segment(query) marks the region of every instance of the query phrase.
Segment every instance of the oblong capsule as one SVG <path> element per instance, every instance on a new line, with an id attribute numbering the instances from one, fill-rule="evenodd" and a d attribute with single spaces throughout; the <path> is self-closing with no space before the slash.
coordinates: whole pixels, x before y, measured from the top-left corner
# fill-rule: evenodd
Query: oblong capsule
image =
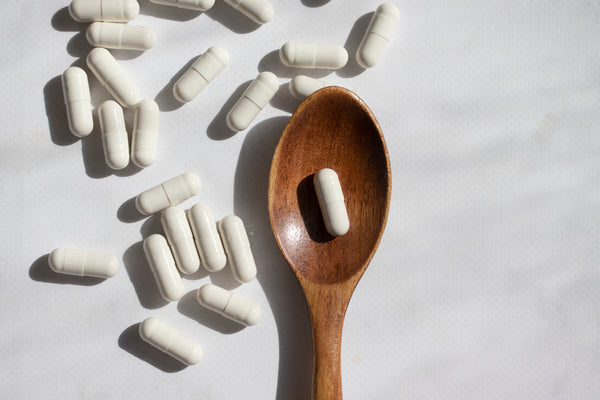
<path id="1" fill-rule="evenodd" d="M 348 54 L 345 48 L 340 46 L 328 45 L 314 43 L 300 42 L 287 42 L 281 48 L 279 52 L 280 59 L 283 64 L 289 67 L 314 68 L 339 69 L 346 65 L 348 58 Z"/>
<path id="2" fill-rule="evenodd" d="M 239 11 L 247 17 L 259 24 L 264 24 L 268 22 L 272 19 L 274 12 L 272 5 L 268 0 L 225 0 L 225 2 Z"/>
<path id="3" fill-rule="evenodd" d="M 139 3 L 135 0 L 72 0 L 69 6 L 69 13 L 73 19 L 79 22 L 106 21 L 125 22 L 132 20 L 139 15 Z"/>
<path id="4" fill-rule="evenodd" d="M 190 173 L 184 173 L 143 192 L 136 197 L 136 207 L 141 214 L 150 215 L 158 212 L 170 206 L 177 205 L 198 193 L 201 187 L 201 180 L 196 174 Z"/>
<path id="5" fill-rule="evenodd" d="M 234 105 L 227 115 L 226 120 L 228 126 L 231 130 L 238 131 L 246 129 L 256 117 L 259 113 L 273 97 L 279 88 L 279 84 L 277 76 L 270 72 L 261 72 L 256 79 L 252 81 L 241 97 Z"/>
<path id="6" fill-rule="evenodd" d="M 259 306 L 251 300 L 222 288 L 213 284 L 205 284 L 197 290 L 197 299 L 199 304 L 228 318 L 239 323 L 247 326 L 254 325 L 261 319 L 261 310 Z"/>
<path id="7" fill-rule="evenodd" d="M 92 46 L 114 49 L 143 50 L 147 50 L 153 47 L 156 41 L 156 34 L 151 28 L 144 26 L 124 24 L 120 23 L 98 22 L 94 22 L 88 28 L 86 32 L 86 37 L 88 41 Z"/>
<path id="8" fill-rule="evenodd" d="M 289 84 L 289 88 L 291 95 L 298 99 L 303 100 L 311 94 L 320 89 L 330 85 L 323 81 L 317 79 L 302 75 L 298 75 L 291 80 Z"/>
<path id="9" fill-rule="evenodd" d="M 337 173 L 333 170 L 325 167 L 316 173 L 314 179 L 314 183 L 318 200 L 323 216 L 326 228 L 329 233 L 334 236 L 341 236 L 347 233 L 349 229 L 349 221 L 344 199 L 343 193 Z"/>
<path id="10" fill-rule="evenodd" d="M 390 3 L 384 3 L 377 8 L 369 24 L 365 34 L 360 44 L 356 54 L 357 63 L 364 68 L 371 68 L 377 64 L 388 42 L 390 41 L 399 19 L 400 15 L 399 9 L 394 5 Z"/>
<path id="11" fill-rule="evenodd" d="M 140 100 L 140 94 L 138 89 L 133 83 L 128 76 L 108 50 L 100 47 L 96 47 L 90 51 L 87 57 L 87 65 L 99 81 L 120 104 L 125 107 L 134 107 Z"/>
<path id="12" fill-rule="evenodd" d="M 177 266 L 182 273 L 191 274 L 197 271 L 200 265 L 200 260 L 196 248 L 193 235 L 184 210 L 174 206 L 172 206 L 162 211 L 161 222 L 168 242 L 171 248 Z"/>
<path id="13" fill-rule="evenodd" d="M 125 125 L 123 110 L 119 104 L 112 100 L 107 100 L 101 104 L 98 110 L 98 117 L 100 124 L 101 135 L 105 158 L 107 165 L 114 170 L 119 170 L 125 168 L 129 163 L 129 152 L 128 137 Z"/>
<path id="14" fill-rule="evenodd" d="M 173 87 L 173 94 L 176 99 L 183 103 L 191 101 L 226 67 L 229 61 L 228 51 L 224 48 L 219 46 L 212 46 L 193 63 L 190 67 L 177 81 Z"/>
<path id="15" fill-rule="evenodd" d="M 176 329 L 155 317 L 149 317 L 142 322 L 139 327 L 139 334 L 142 339 L 154 347 L 176 359 L 186 365 L 195 365 L 203 358 L 203 351 L 199 344 L 181 333 Z"/>
<path id="16" fill-rule="evenodd" d="M 107 278 L 114 276 L 118 271 L 120 267 L 119 262 L 115 256 L 81 249 L 57 248 L 51 252 L 48 259 L 50 268 L 56 272 L 71 275 Z"/>
<path id="17" fill-rule="evenodd" d="M 138 104 L 134 116 L 134 120 L 132 136 L 131 153 L 131 159 L 136 166 L 143 168 L 147 167 L 153 164 L 156 158 L 157 148 L 159 108 L 155 101 L 148 99 L 143 99 Z"/>
<path id="18" fill-rule="evenodd" d="M 149 0 L 153 3 L 162 5 L 173 6 L 178 8 L 205 11 L 211 8 L 214 4 L 215 0 Z"/>
<path id="19" fill-rule="evenodd" d="M 182 297 L 184 290 L 182 279 L 177 270 L 174 259 L 167 241 L 162 235 L 156 234 L 152 234 L 144 240 L 143 245 L 144 251 L 151 270 L 155 279 L 161 295 L 166 301 L 175 301 Z"/>
<path id="20" fill-rule="evenodd" d="M 249 240 L 242 220 L 237 216 L 231 215 L 224 218 L 219 222 L 218 227 L 234 278 L 240 283 L 246 283 L 252 281 L 255 277 L 257 272 L 255 263 L 250 246 Z"/>
<path id="21" fill-rule="evenodd" d="M 68 123 L 70 131 L 75 135 L 79 137 L 84 137 L 89 135 L 93 129 L 93 121 L 90 90 L 87 75 L 84 70 L 78 67 L 69 67 L 62 75 L 62 84 L 64 100 L 66 107 Z"/>
<path id="22" fill-rule="evenodd" d="M 206 269 L 211 272 L 215 272 L 223 269 L 226 263 L 226 256 L 217 228 L 212 212 L 208 206 L 199 203 L 191 207 L 187 213 L 188 218 L 195 240 L 196 246 L 200 255 L 201 262 Z"/>

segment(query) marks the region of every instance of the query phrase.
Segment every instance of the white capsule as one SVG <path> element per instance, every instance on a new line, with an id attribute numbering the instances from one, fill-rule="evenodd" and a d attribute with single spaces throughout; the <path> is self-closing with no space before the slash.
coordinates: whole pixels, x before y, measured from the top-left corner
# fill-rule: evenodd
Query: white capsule
<path id="1" fill-rule="evenodd" d="M 189 102 L 195 98 L 227 65 L 229 61 L 229 57 L 227 51 L 223 47 L 217 46 L 212 46 L 194 62 L 188 70 L 178 79 L 173 88 L 173 94 L 176 99 L 183 103 Z"/>
<path id="2" fill-rule="evenodd" d="M 301 100 L 303 100 L 311 94 L 315 92 L 320 89 L 330 85 L 327 83 L 317 79 L 302 75 L 295 76 L 290 82 L 289 87 L 290 93 L 295 97 Z"/>
<path id="3" fill-rule="evenodd" d="M 246 283 L 252 281 L 255 277 L 257 272 L 255 262 L 251 250 L 247 234 L 242 220 L 238 216 L 232 215 L 224 218 L 219 222 L 218 227 L 234 278 L 240 283 Z"/>
<path id="4" fill-rule="evenodd" d="M 226 3 L 233 7 L 258 24 L 264 24 L 268 22 L 272 19 L 274 12 L 273 8 L 269 1 L 265 0 L 225 0 Z"/>
<path id="5" fill-rule="evenodd" d="M 202 347 L 195 342 L 171 326 L 153 316 L 144 320 L 140 325 L 139 330 L 139 334 L 142 339 L 154 347 L 176 359 L 186 365 L 195 365 L 202 359 L 203 355 Z"/>
<path id="6" fill-rule="evenodd" d="M 139 3 L 135 0 L 72 0 L 69 6 L 69 13 L 73 19 L 79 22 L 105 21 L 122 22 L 126 22 L 132 20 L 139 15 Z"/>
<path id="7" fill-rule="evenodd" d="M 113 49 L 146 50 L 150 49 L 154 44 L 156 40 L 156 34 L 151 28 L 144 26 L 124 24 L 120 23 L 94 22 L 87 28 L 86 37 L 89 43 L 93 46 Z"/>
<path id="8" fill-rule="evenodd" d="M 162 297 L 168 301 L 176 301 L 183 295 L 184 289 L 182 280 L 177 270 L 174 259 L 166 239 L 162 235 L 154 234 L 144 240 L 143 246 L 146 257 Z"/>
<path id="9" fill-rule="evenodd" d="M 234 105 L 227 115 L 226 120 L 228 127 L 234 131 L 240 131 L 246 129 L 256 117 L 261 110 L 265 107 L 275 94 L 279 88 L 279 84 L 277 76 L 270 72 L 262 72 L 257 77 L 249 86 L 238 101 Z"/>
<path id="10" fill-rule="evenodd" d="M 247 326 L 254 325 L 260 320 L 261 314 L 261 310 L 258 304 L 235 293 L 229 291 L 213 284 L 206 284 L 197 290 L 197 300 L 201 305 L 226 317 L 239 323 Z"/>
<path id="11" fill-rule="evenodd" d="M 107 100 L 101 104 L 98 110 L 98 117 L 100 124 L 101 135 L 106 163 L 111 168 L 117 170 L 125 168 L 129 162 L 129 152 L 128 137 L 125 125 L 123 110 L 119 104 L 112 100 Z"/>
<path id="12" fill-rule="evenodd" d="M 158 212 L 170 206 L 176 205 L 199 193 L 201 186 L 201 180 L 196 174 L 190 173 L 185 173 L 168 180 L 159 185 L 145 191 L 137 196 L 136 201 L 136 207 L 141 214 L 150 215 Z"/>
<path id="13" fill-rule="evenodd" d="M 326 228 L 329 233 L 334 236 L 341 236 L 347 233 L 349 226 L 349 222 L 342 189 L 337 173 L 331 169 L 326 168 L 319 171 L 314 178 L 314 183 L 318 200 L 323 216 Z"/>
<path id="14" fill-rule="evenodd" d="M 178 8 L 205 11 L 211 8 L 214 4 L 215 0 L 149 0 L 153 3 L 162 5 L 173 6 Z"/>
<path id="15" fill-rule="evenodd" d="M 365 68 L 370 68 L 376 65 L 380 58 L 388 42 L 390 41 L 399 19 L 400 13 L 398 9 L 395 5 L 388 3 L 384 3 L 379 6 L 376 11 L 370 22 L 366 32 L 360 44 L 356 54 L 356 59 L 359 65 Z"/>
<path id="16" fill-rule="evenodd" d="M 339 69 L 346 65 L 348 58 L 348 54 L 345 48 L 338 46 L 301 42 L 287 42 L 281 48 L 279 52 L 280 59 L 283 64 L 290 67 L 313 68 Z"/>
<path id="17" fill-rule="evenodd" d="M 118 271 L 120 266 L 117 258 L 111 255 L 95 252 L 79 249 L 57 248 L 50 253 L 49 258 L 49 265 L 52 270 L 56 272 L 71 275 L 97 277 L 106 278 L 114 276 Z"/>
<path id="18" fill-rule="evenodd" d="M 159 108 L 156 102 L 148 99 L 143 99 L 137 106 L 134 116 L 134 120 L 132 136 L 131 153 L 131 159 L 136 166 L 143 168 L 147 167 L 154 163 L 156 158 L 157 148 Z"/>
<path id="19" fill-rule="evenodd" d="M 140 96 L 139 91 L 109 51 L 103 48 L 97 47 L 90 51 L 87 57 L 87 65 L 100 82 L 121 105 L 125 107 L 134 107 L 140 100 Z"/>
<path id="20" fill-rule="evenodd" d="M 91 100 L 87 75 L 84 70 L 78 67 L 70 67 L 62 74 L 62 85 L 69 127 L 71 132 L 78 137 L 84 137 L 90 134 L 93 129 L 93 122 Z"/>
<path id="21" fill-rule="evenodd" d="M 163 210 L 161 218 L 162 225 L 173 254 L 177 266 L 182 273 L 191 274 L 197 271 L 200 265 L 200 260 L 196 248 L 193 235 L 184 210 L 174 206 Z"/>
<path id="22" fill-rule="evenodd" d="M 210 272 L 215 272 L 223 269 L 226 263 L 226 258 L 225 253 L 217 228 L 213 215 L 209 207 L 203 204 L 196 204 L 189 209 L 187 214 L 192 230 L 195 241 L 203 266 Z"/>

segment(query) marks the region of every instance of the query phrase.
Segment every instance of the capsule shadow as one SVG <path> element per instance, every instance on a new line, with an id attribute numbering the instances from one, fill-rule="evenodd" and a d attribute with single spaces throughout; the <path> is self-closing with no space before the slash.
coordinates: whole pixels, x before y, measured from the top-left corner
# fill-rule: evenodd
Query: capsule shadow
<path id="1" fill-rule="evenodd" d="M 182 22 L 191 20 L 199 16 L 202 12 L 198 10 L 185 9 L 169 6 L 156 4 L 151 2 L 148 0 L 138 0 L 140 7 L 140 14 L 147 15 L 158 18 Z"/>
<path id="2" fill-rule="evenodd" d="M 147 309 L 156 309 L 162 307 L 168 303 L 160 294 L 158 287 L 144 253 L 143 246 L 143 242 L 139 241 L 128 248 L 123 255 L 123 262 L 131 282 L 134 287 L 136 294 L 141 305 Z"/>
<path id="3" fill-rule="evenodd" d="M 85 34 L 85 30 L 74 35 L 67 43 L 66 49 L 69 55 L 79 58 L 85 58 L 89 52 L 93 47 L 87 40 Z"/>
<path id="4" fill-rule="evenodd" d="M 159 92 L 155 97 L 154 101 L 158 104 L 160 111 L 173 111 L 180 108 L 185 104 L 177 100 L 174 96 L 173 92 L 173 88 L 175 84 L 179 79 L 191 66 L 201 55 L 198 55 L 189 60 L 170 80 Z"/>
<path id="5" fill-rule="evenodd" d="M 29 268 L 29 277 L 33 280 L 43 282 L 61 284 L 68 284 L 84 286 L 91 286 L 96 285 L 106 280 L 105 278 L 81 276 L 70 275 L 58 273 L 55 272 L 50 268 L 48 258 L 49 254 L 45 254 L 37 259 Z"/>
<path id="6" fill-rule="evenodd" d="M 276 93 L 269 103 L 275 108 L 291 113 L 295 111 L 302 101 L 292 96 L 289 87 L 289 82 L 281 85 Z"/>
<path id="7" fill-rule="evenodd" d="M 279 57 L 279 49 L 270 52 L 267 54 L 259 61 L 258 68 L 260 72 L 268 71 L 272 72 L 279 77 L 283 77 L 290 78 L 299 75 L 305 75 L 316 78 L 321 78 L 330 74 L 332 70 L 316 68 L 298 68 L 285 66 L 281 61 Z"/>
<path id="8" fill-rule="evenodd" d="M 53 143 L 60 146 L 64 146 L 71 145 L 80 139 L 71 133 L 68 123 L 67 114 L 62 87 L 62 79 L 60 75 L 54 77 L 47 82 L 43 89 L 43 93 L 50 136 Z"/>
<path id="9" fill-rule="evenodd" d="M 210 274 L 210 278 L 212 283 L 228 290 L 232 290 L 242 285 L 234 278 L 232 271 L 229 261 L 228 260 L 224 268 L 218 271 L 214 272 Z"/>
<path id="10" fill-rule="evenodd" d="M 308 7 L 314 8 L 315 7 L 319 7 L 324 5 L 328 3 L 331 0 L 301 0 L 302 4 Z"/>
<path id="11" fill-rule="evenodd" d="M 205 12 L 208 17 L 218 22 L 235 33 L 241 34 L 253 32 L 262 26 L 258 24 L 230 6 L 223 1 L 216 1 L 213 7 Z"/>
<path id="12" fill-rule="evenodd" d="M 307 232 L 312 240 L 319 243 L 324 243 L 333 240 L 335 237 L 328 233 L 325 228 L 325 224 L 321 210 L 319 205 L 315 187 L 313 182 L 314 174 L 312 174 L 301 181 L 297 188 L 297 194 L 299 209 L 305 225 Z"/>
<path id="13" fill-rule="evenodd" d="M 131 223 L 140 221 L 147 217 L 147 216 L 139 212 L 135 204 L 137 196 L 131 198 L 126 201 L 118 208 L 117 213 L 117 218 L 122 222 L 127 223 Z"/>
<path id="14" fill-rule="evenodd" d="M 197 291 L 196 289 L 185 294 L 179 301 L 177 305 L 177 308 L 180 313 L 188 317 L 209 328 L 224 334 L 231 334 L 240 331 L 246 327 L 204 307 L 198 303 L 196 295 Z"/>
<path id="15" fill-rule="evenodd" d="M 82 31 L 87 28 L 88 24 L 75 21 L 70 15 L 67 7 L 63 7 L 54 14 L 51 19 L 51 25 L 55 30 L 64 32 L 75 31 Z"/>
<path id="16" fill-rule="evenodd" d="M 235 135 L 237 132 L 229 128 L 226 122 L 227 115 L 234 105 L 243 94 L 253 80 L 249 80 L 239 85 L 236 89 L 223 105 L 215 117 L 210 123 L 207 128 L 207 135 L 210 139 L 218 141 L 227 139 Z"/>
<path id="17" fill-rule="evenodd" d="M 199 268 L 196 272 L 189 274 L 181 274 L 182 278 L 189 280 L 198 280 L 203 279 L 207 277 L 209 273 L 201 264 Z"/>
<path id="18" fill-rule="evenodd" d="M 336 70 L 336 74 L 341 77 L 347 78 L 356 76 L 365 71 L 365 69 L 359 65 L 356 59 L 356 54 L 361 41 L 368 27 L 370 21 L 374 14 L 374 12 L 370 12 L 358 18 L 353 25 L 344 46 L 348 52 L 349 58 L 347 63 L 343 68 Z"/>
<path id="19" fill-rule="evenodd" d="M 149 216 L 146 221 L 145 220 L 140 229 L 140 233 L 143 239 L 145 239 L 151 235 L 156 234 L 165 235 L 164 231 L 162 227 L 161 218 L 161 213 L 159 213 Z"/>

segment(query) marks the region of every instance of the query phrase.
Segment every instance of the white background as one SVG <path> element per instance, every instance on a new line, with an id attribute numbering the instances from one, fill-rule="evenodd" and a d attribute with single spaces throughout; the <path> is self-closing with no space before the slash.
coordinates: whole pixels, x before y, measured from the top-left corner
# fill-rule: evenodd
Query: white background
<path id="1" fill-rule="evenodd" d="M 314 71 L 312 75 L 355 90 L 373 110 L 385 133 L 393 170 L 393 192 L 389 222 L 379 250 L 359 284 L 347 312 L 342 345 L 343 388 L 345 399 L 597 399 L 600 394 L 600 135 L 600 3 L 592 0 L 546 1 L 396 1 L 403 17 L 380 65 L 363 72 L 352 58 L 377 1 L 272 0 L 276 14 L 269 24 L 257 27 L 220 1 L 204 15 L 141 2 L 141 14 L 133 23 L 151 26 L 159 37 L 155 47 L 145 53 L 115 52 L 145 98 L 155 98 L 162 110 L 158 160 L 151 168 L 113 172 L 104 163 L 98 129 L 81 141 L 68 132 L 59 75 L 71 64 L 83 66 L 89 47 L 84 38 L 85 25 L 73 22 L 66 11 L 67 1 L 49 0 L 35 2 L 4 0 L 1 4 L 2 75 L 0 169 L 2 219 L 0 301 L 0 385 L 5 399 L 106 399 L 111 398 L 182 399 L 307 399 L 310 395 L 311 344 L 309 320 L 302 293 L 270 234 L 266 204 L 267 179 L 274 145 L 297 103 L 286 90 L 294 71 L 279 64 L 275 51 L 288 39 L 345 45 L 352 56 L 348 66 L 336 72 Z M 159 296 L 141 249 L 142 238 L 161 229 L 156 219 L 138 219 L 131 199 L 142 191 L 184 171 L 198 172 L 204 182 L 202 192 L 183 206 L 206 202 L 218 218 L 235 212 L 245 220 L 259 269 L 257 280 L 237 288 L 228 269 L 213 275 L 199 273 L 183 280 L 187 294 L 180 301 L 165 305 Z M 186 369 L 139 340 L 136 324 L 154 314 L 201 343 L 206 353 L 202 363 Z M 123 262 L 119 275 L 104 281 L 63 276 L 48 271 L 47 254 L 56 247 L 88 248 L 114 254 Z M 195 305 L 194 289 L 212 281 L 256 300 L 264 311 L 260 324 L 244 329 Z M 233 135 L 224 128 L 224 116 L 250 80 L 266 69 L 280 76 L 281 90 L 248 130 Z M 172 83 L 190 61 L 216 43 L 230 51 L 230 66 L 191 103 L 181 106 L 171 96 Z M 94 108 L 110 96 L 94 78 L 90 78 Z"/>

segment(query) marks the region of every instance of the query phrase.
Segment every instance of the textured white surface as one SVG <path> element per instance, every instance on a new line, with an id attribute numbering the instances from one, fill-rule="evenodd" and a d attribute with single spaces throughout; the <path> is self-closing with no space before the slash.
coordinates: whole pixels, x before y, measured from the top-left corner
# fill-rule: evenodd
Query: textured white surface
<path id="1" fill-rule="evenodd" d="M 85 67 L 85 25 L 73 22 L 66 11 L 67 1 L 1 2 L 3 50 L 0 164 L 2 219 L 0 301 L 0 385 L 5 399 L 90 399 L 125 398 L 165 399 L 309 399 L 311 358 L 309 320 L 301 292 L 273 240 L 265 206 L 270 159 L 279 135 L 298 103 L 286 90 L 293 71 L 281 65 L 276 52 L 285 41 L 298 40 L 347 45 L 351 64 L 335 72 L 309 71 L 309 75 L 354 89 L 372 109 L 385 132 L 393 170 L 393 193 L 389 222 L 379 250 L 355 292 L 347 313 L 342 346 L 343 391 L 346 399 L 596 399 L 600 390 L 600 132 L 600 3 L 593 1 L 396 1 L 402 13 L 397 32 L 378 66 L 362 73 L 352 57 L 378 1 L 272 0 L 275 12 L 272 22 L 259 27 L 221 1 L 204 14 L 164 7 L 140 0 L 141 14 L 133 23 L 152 27 L 157 32 L 157 44 L 146 53 L 113 52 L 145 97 L 155 99 L 161 108 L 158 158 L 149 169 L 110 170 L 104 163 L 99 130 L 80 140 L 68 132 L 59 76 L 71 64 Z M 186 295 L 178 302 L 166 304 L 160 297 L 143 255 L 142 238 L 161 230 L 158 218 L 137 219 L 132 199 L 138 193 L 187 170 L 200 174 L 204 187 L 185 207 L 200 201 L 211 207 L 217 219 L 236 212 L 246 223 L 259 271 L 256 281 L 237 287 L 228 267 L 214 275 L 202 272 L 184 280 Z M 48 270 L 46 255 L 55 247 L 74 247 L 113 253 L 124 263 L 120 273 L 105 281 L 59 276 Z M 185 368 L 148 346 L 137 335 L 138 324 L 150 315 L 159 317 L 202 345 L 205 357 L 197 366 Z M 232 135 L 226 130 L 225 115 L 256 73 L 267 69 L 280 76 L 282 88 L 248 130 Z M 230 65 L 193 102 L 180 106 L 172 97 L 172 85 L 193 59 L 215 43 L 230 50 Z M 195 289 L 212 281 L 256 301 L 264 312 L 258 325 L 244 328 L 196 305 Z M 110 97 L 95 78 L 90 76 L 93 106 Z"/>

